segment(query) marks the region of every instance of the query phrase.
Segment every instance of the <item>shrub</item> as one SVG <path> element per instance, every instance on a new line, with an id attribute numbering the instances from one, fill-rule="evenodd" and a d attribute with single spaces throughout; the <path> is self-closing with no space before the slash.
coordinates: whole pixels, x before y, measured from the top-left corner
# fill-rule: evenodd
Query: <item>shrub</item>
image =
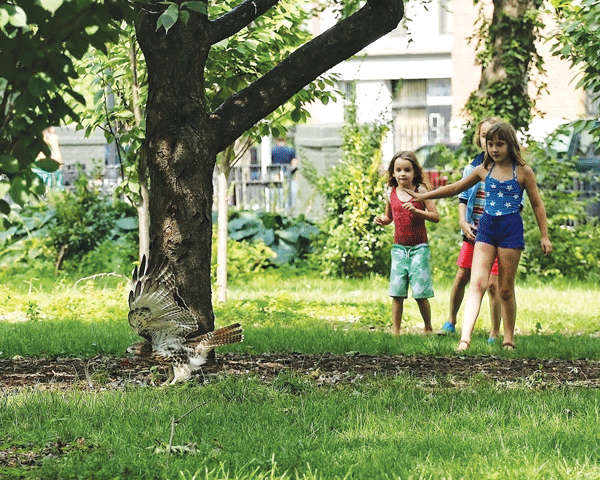
<path id="1" fill-rule="evenodd" d="M 277 266 L 295 263 L 305 258 L 312 250 L 312 241 L 319 232 L 319 228 L 301 216 L 295 218 L 285 217 L 276 213 L 240 211 L 231 214 L 228 224 L 229 239 L 239 241 L 246 241 L 252 244 L 259 242 L 270 249 L 267 257 L 271 263 Z M 269 253 L 275 252 L 274 256 Z"/>
<path id="2" fill-rule="evenodd" d="M 544 257 L 539 244 L 540 236 L 535 217 L 527 201 L 524 213 L 526 248 L 523 254 L 520 269 L 522 275 L 532 275 L 544 277 L 600 281 L 600 225 L 597 218 L 588 218 L 585 211 L 585 204 L 590 199 L 582 199 L 579 192 L 573 188 L 583 174 L 577 172 L 575 167 L 576 159 L 563 157 L 554 150 L 551 141 L 546 144 L 532 143 L 527 150 L 526 155 L 527 162 L 533 167 L 545 206 L 548 222 L 549 236 L 554 249 L 550 255 Z"/>
<path id="3" fill-rule="evenodd" d="M 305 176 L 325 198 L 326 217 L 322 225 L 322 234 L 319 238 L 313 260 L 325 274 L 352 277 L 363 277 L 372 274 L 388 274 L 390 249 L 393 242 L 393 233 L 387 229 L 373 224 L 374 215 L 382 212 L 385 207 L 386 176 L 380 175 L 382 141 L 388 127 L 382 124 L 360 125 L 351 120 L 343 129 L 343 159 L 325 176 L 319 176 L 313 166 L 308 165 L 303 172 Z"/>
<path id="4" fill-rule="evenodd" d="M 15 273 L 32 269 L 47 272 L 64 267 L 67 272 L 89 275 L 101 271 L 118 271 L 127 264 L 126 271 L 137 255 L 137 216 L 134 207 L 118 200 L 112 201 L 99 193 L 97 189 L 83 177 L 78 180 L 75 192 L 64 191 L 52 192 L 47 202 L 27 206 L 20 211 L 15 210 L 3 220 L 4 231 L 0 233 L 0 264 Z"/>

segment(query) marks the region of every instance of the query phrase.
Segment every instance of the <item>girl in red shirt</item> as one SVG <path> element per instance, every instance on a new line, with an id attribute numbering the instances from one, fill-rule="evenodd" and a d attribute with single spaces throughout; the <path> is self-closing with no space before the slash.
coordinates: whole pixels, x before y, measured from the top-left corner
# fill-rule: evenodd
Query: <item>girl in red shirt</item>
<path id="1" fill-rule="evenodd" d="M 389 225 L 393 220 L 395 227 L 394 245 L 391 253 L 392 261 L 391 266 L 389 294 L 392 298 L 392 315 L 393 333 L 397 336 L 400 332 L 404 301 L 407 297 L 409 283 L 424 322 L 424 333 L 432 332 L 430 303 L 428 299 L 434 296 L 430 262 L 430 256 L 425 221 L 439 222 L 439 214 L 434 202 L 430 200 L 418 202 L 403 190 L 405 188 L 422 193 L 429 191 L 424 182 L 422 169 L 415 154 L 409 150 L 395 154 L 388 168 L 390 192 L 387 199 L 385 214 L 374 218 L 376 225 Z"/>

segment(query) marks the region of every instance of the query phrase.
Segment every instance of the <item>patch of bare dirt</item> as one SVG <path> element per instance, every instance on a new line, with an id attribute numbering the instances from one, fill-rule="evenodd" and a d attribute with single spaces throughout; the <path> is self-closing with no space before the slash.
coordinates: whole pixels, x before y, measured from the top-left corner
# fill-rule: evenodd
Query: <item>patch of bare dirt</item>
<path id="1" fill-rule="evenodd" d="M 558 385 L 592 387 L 600 387 L 600 362 L 583 360 L 499 358 L 491 356 L 483 357 L 374 356 L 366 355 L 311 355 L 295 353 L 257 355 L 233 354 L 218 355 L 217 363 L 205 366 L 201 372 L 193 377 L 198 382 L 217 374 L 239 376 L 256 375 L 268 381 L 288 371 L 311 378 L 318 384 L 343 383 L 370 376 L 389 377 L 405 374 L 422 379 L 450 378 L 457 386 L 474 376 L 498 382 L 507 382 L 523 380 L 546 385 Z M 76 387 L 93 389 L 122 388 L 128 385 L 154 385 L 165 380 L 164 372 L 147 360 L 139 358 L 96 357 L 91 359 L 74 358 L 52 359 L 22 358 L 0 359 L 0 392 L 7 394 L 23 388 L 54 388 L 63 389 Z"/>

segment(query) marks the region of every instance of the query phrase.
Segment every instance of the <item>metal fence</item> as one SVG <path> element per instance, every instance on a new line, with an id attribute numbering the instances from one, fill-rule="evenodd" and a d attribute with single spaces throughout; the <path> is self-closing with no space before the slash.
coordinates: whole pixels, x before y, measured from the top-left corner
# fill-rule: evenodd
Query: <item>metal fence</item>
<path id="1" fill-rule="evenodd" d="M 263 169 L 262 167 L 249 165 L 232 168 L 229 180 L 231 186 L 230 205 L 235 206 L 242 210 L 248 210 L 273 212 L 290 215 L 293 202 L 293 182 L 291 172 L 288 165 L 270 165 Z M 216 193 L 216 178 L 214 182 Z"/>

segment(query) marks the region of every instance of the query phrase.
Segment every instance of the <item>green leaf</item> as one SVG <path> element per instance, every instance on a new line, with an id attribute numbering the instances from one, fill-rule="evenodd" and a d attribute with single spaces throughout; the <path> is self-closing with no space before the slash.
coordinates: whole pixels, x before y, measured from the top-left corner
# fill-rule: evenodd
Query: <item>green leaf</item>
<path id="1" fill-rule="evenodd" d="M 42 158 L 44 159 L 37 160 L 35 163 L 36 167 L 47 172 L 51 173 L 56 171 L 60 168 L 60 164 L 55 160 L 50 158 Z"/>
<path id="2" fill-rule="evenodd" d="M 205 15 L 209 14 L 208 13 L 207 10 L 208 6 L 206 2 L 198 1 L 187 1 L 189 2 L 184 2 L 181 6 Z"/>
<path id="3" fill-rule="evenodd" d="M 17 173 L 19 170 L 19 164 L 18 159 L 7 155 L 0 155 L 0 169 L 3 173 L 10 174 Z"/>
<path id="4" fill-rule="evenodd" d="M 21 7 L 12 5 L 6 5 L 2 7 L 8 12 L 9 18 L 8 22 L 15 27 L 23 27 L 27 26 L 27 17 L 25 11 Z"/>
<path id="5" fill-rule="evenodd" d="M 137 230 L 138 228 L 138 222 L 137 218 L 133 217 L 124 217 L 126 218 L 121 218 L 117 220 L 116 221 L 116 225 L 120 228 L 124 230 Z"/>
<path id="6" fill-rule="evenodd" d="M 40 5 L 45 9 L 53 14 L 58 10 L 63 3 L 63 0 L 38 0 Z"/>
<path id="7" fill-rule="evenodd" d="M 166 32 L 175 24 L 179 16 L 179 9 L 177 5 L 171 3 L 167 9 L 159 18 L 157 24 L 157 31 L 161 26 L 164 27 Z"/>

